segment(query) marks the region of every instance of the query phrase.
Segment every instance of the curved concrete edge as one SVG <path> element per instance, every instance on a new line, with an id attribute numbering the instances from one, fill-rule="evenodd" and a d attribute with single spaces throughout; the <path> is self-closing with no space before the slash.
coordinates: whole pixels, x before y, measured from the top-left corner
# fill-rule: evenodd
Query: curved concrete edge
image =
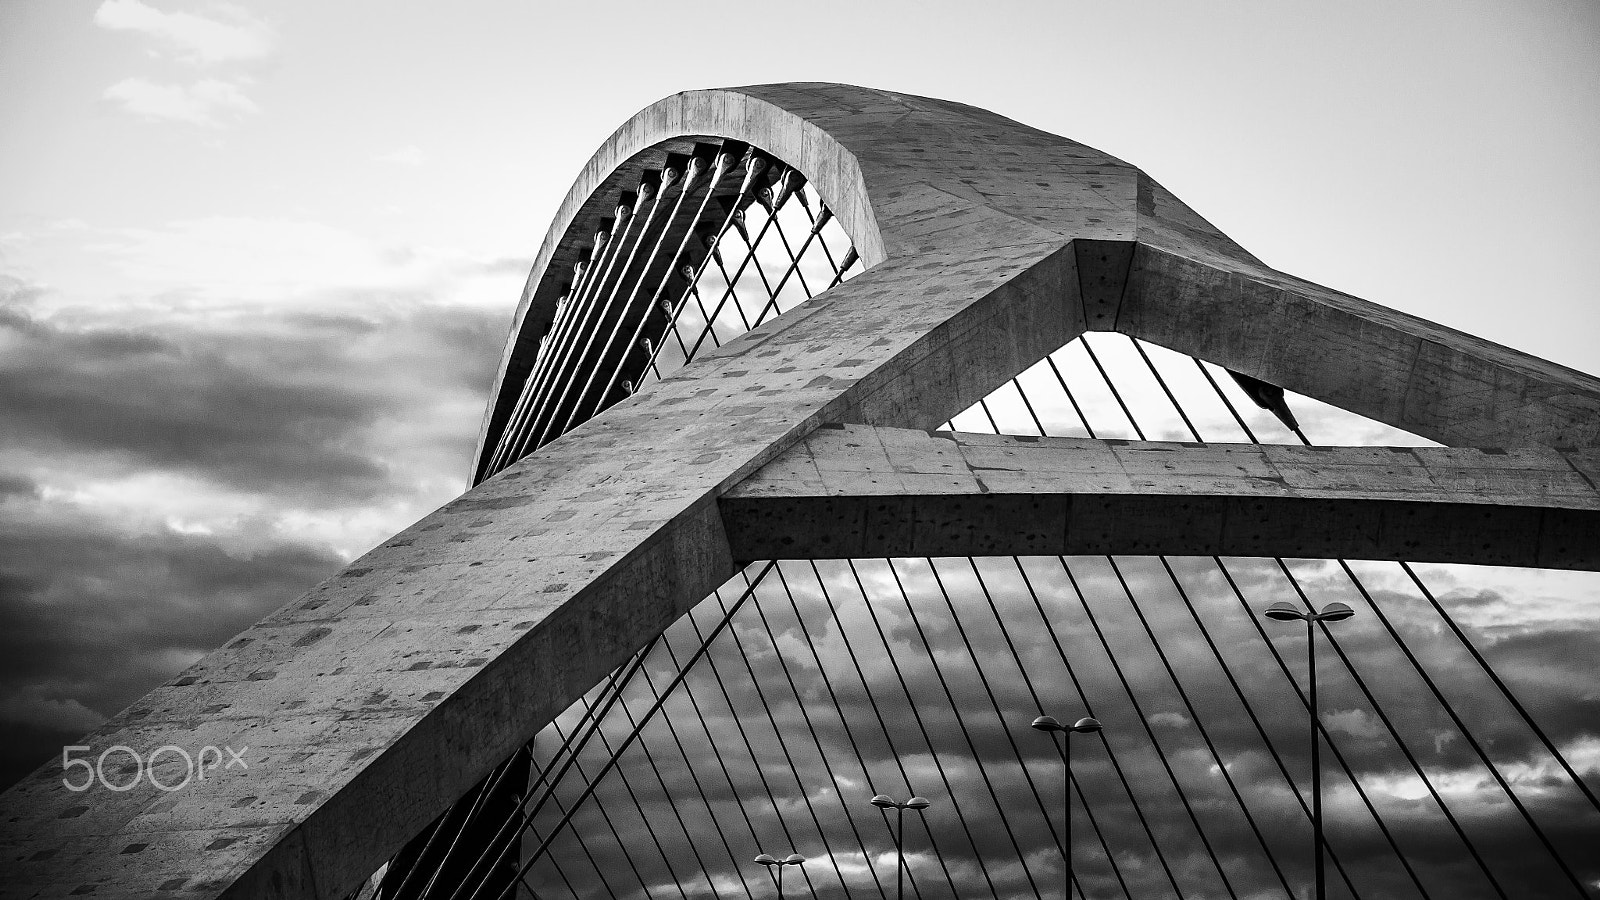
<path id="1" fill-rule="evenodd" d="M 502 400 L 506 375 L 518 354 L 536 351 L 539 335 L 526 333 L 530 314 L 537 303 L 554 307 L 555 291 L 541 291 L 552 257 L 576 226 L 583 206 L 613 173 L 640 154 L 670 139 L 686 137 L 728 138 L 748 143 L 800 169 L 833 211 L 869 269 L 887 257 L 857 157 L 805 116 L 737 88 L 690 91 L 675 94 L 648 106 L 625 122 L 597 149 L 575 179 L 550 226 L 524 286 L 482 419 L 472 459 L 471 484 L 481 476 L 487 441 L 506 405 Z"/>

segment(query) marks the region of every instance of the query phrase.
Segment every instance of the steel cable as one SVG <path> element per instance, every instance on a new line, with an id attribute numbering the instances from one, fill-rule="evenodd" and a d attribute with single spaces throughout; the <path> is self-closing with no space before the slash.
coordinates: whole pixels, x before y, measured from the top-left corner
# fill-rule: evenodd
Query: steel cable
<path id="1" fill-rule="evenodd" d="M 753 594 L 775 563 L 768 561 L 750 585 L 724 613 L 710 634 L 701 638 L 701 645 L 690 659 L 674 677 L 660 698 L 651 705 L 637 726 L 633 728 L 572 806 L 548 832 L 539 845 L 519 869 L 519 877 L 547 850 L 552 840 L 569 824 L 574 813 L 593 793 L 595 784 L 599 783 L 609 771 L 617 765 L 622 753 L 636 740 L 642 729 L 660 709 L 671 694 L 688 676 L 696 662 L 707 655 L 715 637 L 728 628 L 733 616 Z M 512 886 L 508 885 L 498 896 L 503 897 Z M 475 890 L 470 900 L 475 900 L 479 892 Z"/>
<path id="2" fill-rule="evenodd" d="M 1592 807 L 1600 812 L 1600 800 L 1573 768 L 1548 736 L 1463 631 L 1407 562 L 1401 560 L 1399 564 L 1440 618 L 1477 663 L 1562 768 L 1568 777 L 1588 799 Z"/>
<path id="3" fill-rule="evenodd" d="M 626 281 L 641 247 L 649 236 L 667 191 L 678 178 L 667 178 L 665 172 L 656 172 L 653 179 L 640 182 L 639 199 L 649 201 L 650 205 L 626 258 L 604 301 L 595 305 L 594 314 L 584 332 L 581 343 L 570 361 L 570 367 L 560 378 L 562 386 L 552 391 L 553 400 L 544 406 L 548 414 L 542 427 L 534 426 L 538 433 L 532 444 L 537 447 L 563 434 L 571 425 L 573 416 L 569 413 L 563 424 L 557 424 L 574 387 L 586 373 L 592 377 L 615 338 L 624 310 L 616 309 L 617 295 Z M 598 340 L 608 320 L 613 324 L 612 332 L 600 343 L 599 356 L 590 364 Z M 636 211 L 627 224 L 630 229 L 638 217 Z M 661 228 L 664 235 L 669 223 Z M 627 240 L 626 229 L 621 240 Z M 679 189 L 680 200 L 684 191 Z"/>
<path id="4" fill-rule="evenodd" d="M 901 782 L 908 794 L 914 793 L 909 774 L 906 770 L 902 754 L 896 751 L 893 735 L 858 657 L 848 632 L 827 588 L 826 583 L 815 560 L 810 560 L 811 566 L 817 578 L 823 599 L 838 626 L 840 638 L 863 689 L 863 693 L 884 737 L 885 744 L 901 777 Z M 930 844 L 953 894 L 959 896 L 955 881 L 930 831 Z M 854 580 L 862 596 L 863 605 L 871 602 L 857 574 Z M 907 868 L 907 875 L 912 884 L 913 891 L 917 891 L 914 874 Z M 870 784 L 873 779 L 863 760 L 862 766 Z M 856 574 L 852 565 L 852 575 Z"/>
<path id="5" fill-rule="evenodd" d="M 968 564 L 991 612 L 1021 678 L 1035 707 L 1042 713 L 1045 707 L 1028 673 L 1028 668 L 1023 662 L 1020 654 L 996 602 L 976 563 L 975 558 L 967 557 Z M 1098 824 L 1094 828 L 1118 881 L 1126 894 L 1127 887 L 1115 858 L 1111 853 L 1099 831 Z M 1065 861 L 1072 849 L 1064 845 L 1062 837 L 1057 835 L 1047 813 L 1045 819 L 1053 838 L 1062 852 Z M 1093 811 L 1086 797 L 1079 797 L 1092 824 L 1094 820 Z M 1063 763 L 1067 763 L 1067 756 L 1063 745 Z M 1018 752 L 1019 765 L 1023 763 L 1020 752 Z M 1025 776 L 1028 772 L 1024 763 L 1023 769 Z M 1070 815 L 1070 803 L 1066 814 Z M 996 710 L 998 715 L 999 711 L 997 703 Z M 987 690 L 987 679 L 984 684 Z M 1030 777 L 1029 782 L 1031 788 L 1032 782 Z M 1006 724 L 1002 720 L 1002 727 Z M 974 655 L 975 665 L 977 661 Z"/>
<path id="6" fill-rule="evenodd" d="M 578 341 L 585 332 L 597 306 L 598 298 L 604 291 L 636 216 L 637 195 L 630 192 L 623 195 L 623 201 L 617 208 L 617 225 L 623 229 L 620 235 L 614 233 L 611 237 L 607 254 L 608 258 L 602 267 L 597 259 L 594 264 L 600 272 L 591 279 L 590 286 L 578 301 L 580 305 L 574 313 L 566 337 L 560 344 L 553 347 L 555 351 L 545 371 L 545 376 L 529 405 L 529 412 L 511 453 L 512 457 L 518 458 L 528 451 L 531 442 L 548 407 L 549 397 L 563 370 L 577 349 Z"/>
<path id="7" fill-rule="evenodd" d="M 743 642 L 735 628 L 731 635 L 731 639 L 761 707 L 772 728 L 787 769 L 793 777 L 802 801 L 815 829 L 820 842 L 826 843 L 826 834 L 811 798 L 801 777 L 801 769 L 795 762 L 782 728 L 751 663 Z M 759 599 L 752 604 L 782 667 L 781 654 L 777 652 L 776 641 L 761 610 Z M 836 876 L 849 896 L 849 888 L 834 856 L 830 853 L 828 858 Z M 866 853 L 864 841 L 861 850 Z"/>
<path id="8" fill-rule="evenodd" d="M 861 592 L 866 609 L 907 702 L 907 709 L 911 712 L 943 787 L 977 861 L 979 869 L 992 896 L 999 896 L 966 816 L 962 810 L 959 798 L 950 780 L 907 681 L 895 655 L 887 634 L 880 621 L 874 604 L 870 599 L 853 560 L 845 560 Z M 907 596 L 905 601 L 909 609 L 910 602 Z"/>
<path id="9" fill-rule="evenodd" d="M 839 783 L 829 759 L 829 752 L 824 746 L 811 719 L 806 703 L 789 669 L 788 662 L 778 645 L 776 635 L 773 631 L 764 611 L 758 602 L 755 608 L 792 693 L 795 698 L 796 704 L 827 774 L 829 783 L 835 786 L 834 794 L 865 860 L 881 900 L 887 900 L 886 892 L 871 861 L 871 856 L 847 804 L 836 788 Z M 776 570 L 779 584 L 795 610 L 800 632 L 805 633 L 804 621 L 799 616 L 799 610 L 780 563 Z M 845 719 L 842 709 L 836 708 L 841 720 Z M 821 671 L 820 659 L 817 670 Z M 831 687 L 828 693 L 832 699 Z M 843 883 L 843 876 L 841 871 L 840 878 Z"/>
<path id="10" fill-rule="evenodd" d="M 1135 794 L 1125 771 L 1113 747 L 1102 729 L 1099 734 L 1113 768 L 1142 828 L 1173 891 L 1180 899 L 1184 896 L 1175 875 Z M 1028 577 L 1020 558 L 1012 557 L 1024 585 L 1069 677 L 1086 711 L 1091 717 L 1095 717 L 1094 705 L 1084 688 L 1056 631 L 1055 625 L 1050 620 L 1037 591 Z"/>
<path id="11" fill-rule="evenodd" d="M 1571 869 L 1527 808 L 1443 693 L 1362 582 L 1358 579 L 1345 560 L 1340 559 L 1338 563 L 1426 686 L 1500 788 L 1581 897 L 1587 897 L 1588 893 L 1580 879 Z"/>
<path id="12" fill-rule="evenodd" d="M 1065 558 L 1058 556 L 1064 572 L 1111 664 L 1140 721 L 1142 727 L 1150 741 L 1189 819 L 1201 841 L 1203 848 L 1219 875 L 1228 894 L 1237 900 L 1237 895 L 1216 851 L 1201 825 L 1187 794 L 1183 789 L 1144 712 L 1107 638 Z"/>

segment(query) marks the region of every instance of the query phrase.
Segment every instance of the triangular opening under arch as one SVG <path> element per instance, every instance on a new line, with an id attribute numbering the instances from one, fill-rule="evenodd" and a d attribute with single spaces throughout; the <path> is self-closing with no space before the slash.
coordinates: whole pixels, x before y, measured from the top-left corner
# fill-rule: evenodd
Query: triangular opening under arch
<path id="1" fill-rule="evenodd" d="M 1282 400 L 1299 432 L 1289 427 L 1286 420 L 1259 405 L 1240 381 L 1224 368 L 1145 341 L 1115 333 L 1086 333 L 1038 362 L 944 424 L 949 431 L 1184 442 L 1313 444 L 1325 446 L 1438 446 L 1437 442 L 1299 394 L 1282 391 Z M 1271 403 L 1273 392 L 1268 385 L 1264 395 L 1257 387 L 1256 395 Z"/>

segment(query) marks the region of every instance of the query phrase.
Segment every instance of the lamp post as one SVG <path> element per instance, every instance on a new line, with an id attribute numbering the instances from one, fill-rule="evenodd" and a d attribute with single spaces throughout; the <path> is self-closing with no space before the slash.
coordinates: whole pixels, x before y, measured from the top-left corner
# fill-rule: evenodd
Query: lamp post
<path id="1" fill-rule="evenodd" d="M 896 801 L 885 795 L 880 794 L 873 797 L 870 802 L 875 806 L 883 810 L 886 817 L 889 809 L 895 809 L 897 813 L 896 823 L 893 829 L 895 841 L 897 861 L 897 900 L 903 900 L 903 895 L 905 865 L 903 857 L 903 812 L 908 809 L 920 811 L 925 809 L 931 804 L 924 797 L 914 796 L 903 802 Z"/>
<path id="2" fill-rule="evenodd" d="M 1073 875 L 1071 825 L 1072 821 L 1071 806 L 1071 784 L 1072 780 L 1071 765 L 1070 736 L 1075 733 L 1094 733 L 1102 731 L 1103 727 L 1099 721 L 1090 717 L 1081 718 L 1071 726 L 1064 726 L 1052 716 L 1040 716 L 1031 722 L 1031 727 L 1053 735 L 1060 734 L 1064 736 L 1060 748 L 1065 770 L 1064 798 L 1063 856 L 1065 872 L 1064 900 L 1070 900 Z"/>
<path id="3" fill-rule="evenodd" d="M 756 863 L 765 866 L 775 881 L 778 893 L 779 900 L 783 899 L 783 871 L 789 866 L 802 864 L 807 860 L 798 854 L 792 854 L 782 859 L 778 859 L 769 854 L 764 853 L 753 859 Z"/>
<path id="4" fill-rule="evenodd" d="M 1279 621 L 1300 621 L 1306 624 L 1308 648 L 1308 701 L 1310 716 L 1314 874 L 1314 897 L 1318 900 L 1325 900 L 1324 838 L 1323 833 L 1318 699 L 1317 694 L 1317 672 L 1315 646 L 1315 624 L 1350 618 L 1355 613 L 1352 608 L 1341 602 L 1330 603 L 1317 612 L 1306 611 L 1287 601 L 1278 601 L 1262 612 L 1265 617 Z"/>

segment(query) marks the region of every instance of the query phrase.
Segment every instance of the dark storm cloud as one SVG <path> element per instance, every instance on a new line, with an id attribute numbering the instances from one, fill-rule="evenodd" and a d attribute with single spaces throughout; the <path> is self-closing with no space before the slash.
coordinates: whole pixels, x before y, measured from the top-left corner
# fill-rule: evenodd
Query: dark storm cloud
<path id="1" fill-rule="evenodd" d="M 9 497 L 32 498 L 38 494 L 38 486 L 34 481 L 24 476 L 0 472 L 0 503 Z"/>
<path id="2" fill-rule="evenodd" d="M 288 512 L 345 520 L 416 499 L 424 481 L 443 499 L 458 485 L 502 337 L 502 318 L 478 311 L 411 304 L 396 312 L 394 298 L 374 296 L 371 315 L 283 314 L 220 317 L 213 323 L 81 327 L 32 315 L 24 304 L 39 293 L 12 279 L 0 316 L 0 630 L 0 724 L 7 732 L 0 784 L 9 784 L 106 716 L 111 715 L 243 628 L 337 570 L 344 559 L 335 548 L 287 529 L 273 517 Z M 153 521 L 125 522 L 137 494 L 111 507 L 98 500 L 129 478 L 174 477 L 201 510 L 224 507 L 216 532 Z M 213 497 L 245 497 L 252 512 L 232 513 Z M 83 483 L 100 485 L 86 500 L 77 494 Z"/>
<path id="3" fill-rule="evenodd" d="M 0 721 L 7 729 L 31 727 L 12 736 L 0 779 L 8 784 L 59 751 L 61 742 L 80 735 L 99 719 L 112 715 L 210 649 L 336 570 L 343 561 L 325 547 L 268 540 L 250 548 L 228 548 L 212 537 L 164 531 L 129 536 L 91 517 L 64 517 L 26 508 L 0 517 L 0 699 Z"/>
<path id="4" fill-rule="evenodd" d="M 209 329 L 67 328 L 33 318 L 19 308 L 0 309 L 0 329 L 9 351 L 0 363 L 0 418 L 7 422 L 6 444 L 40 452 L 99 455 L 128 469 L 184 472 L 241 490 L 366 501 L 407 488 L 393 484 L 381 450 L 362 438 L 382 421 L 412 417 L 445 395 L 485 391 L 493 372 L 499 322 L 486 314 L 462 310 L 427 311 L 404 317 L 365 318 L 303 314 Z M 470 449 L 471 434 L 460 435 L 451 450 Z"/>
<path id="5" fill-rule="evenodd" d="M 335 570 L 342 560 L 324 548 L 288 542 L 266 542 L 246 550 L 227 548 L 212 537 L 165 531 L 130 536 L 105 529 L 105 523 L 84 519 L 49 522 L 11 519 L 0 524 L 0 620 L 0 684 L 49 683 L 73 686 L 73 698 L 105 716 L 117 712 L 170 672 L 171 661 L 208 651 L 256 619 Z"/>

